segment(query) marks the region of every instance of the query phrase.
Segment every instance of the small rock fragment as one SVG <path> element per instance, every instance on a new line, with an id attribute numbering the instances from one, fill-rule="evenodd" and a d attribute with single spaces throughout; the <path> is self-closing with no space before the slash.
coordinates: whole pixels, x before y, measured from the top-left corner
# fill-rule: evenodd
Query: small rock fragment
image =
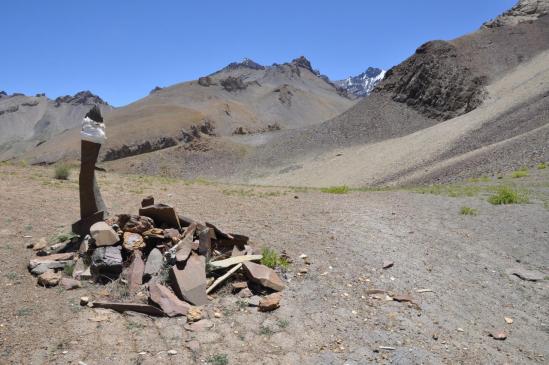
<path id="1" fill-rule="evenodd" d="M 70 290 L 79 288 L 82 286 L 80 281 L 74 279 L 63 277 L 60 281 L 60 285 L 66 290 Z"/>
<path id="2" fill-rule="evenodd" d="M 35 243 L 31 246 L 34 251 L 38 251 L 42 250 L 46 248 L 48 244 L 46 239 L 42 237 Z"/>
<path id="3" fill-rule="evenodd" d="M 49 287 L 58 285 L 59 281 L 61 280 L 62 276 L 60 273 L 57 273 L 52 270 L 47 270 L 46 272 L 38 276 L 38 283 L 39 285 Z"/>
<path id="4" fill-rule="evenodd" d="M 178 352 L 175 350 L 168 350 L 167 353 L 169 355 L 176 355 Z"/>
<path id="5" fill-rule="evenodd" d="M 490 336 L 496 340 L 505 340 L 507 338 L 507 334 L 503 331 L 498 331 L 490 333 Z"/>
<path id="6" fill-rule="evenodd" d="M 394 264 L 394 262 L 389 260 L 384 260 L 383 263 L 382 269 L 383 267 L 383 269 L 387 269 L 393 266 Z"/>
<path id="7" fill-rule="evenodd" d="M 84 296 L 80 298 L 80 305 L 82 306 L 86 306 L 89 302 L 89 298 L 88 296 Z"/>
<path id="8" fill-rule="evenodd" d="M 152 196 L 148 196 L 144 198 L 143 197 L 141 204 L 142 208 L 143 207 L 149 206 L 154 204 L 154 197 Z"/>
<path id="9" fill-rule="evenodd" d="M 249 288 L 245 288 L 238 292 L 238 297 L 243 298 L 249 298 L 253 296 L 253 294 Z"/>
<path id="10" fill-rule="evenodd" d="M 232 290 L 233 292 L 237 292 L 243 289 L 248 287 L 248 286 L 247 282 L 243 281 L 239 281 L 241 282 L 234 282 L 231 284 Z"/>
<path id="11" fill-rule="evenodd" d="M 298 273 L 300 274 L 304 274 L 308 273 L 308 269 L 307 267 L 303 267 L 299 269 Z"/>
<path id="12" fill-rule="evenodd" d="M 258 310 L 264 312 L 271 311 L 277 309 L 280 305 L 280 301 L 282 297 L 282 293 L 272 293 L 262 298 L 259 303 L 259 307 Z"/>
<path id="13" fill-rule="evenodd" d="M 187 320 L 190 322 L 194 322 L 198 321 L 202 319 L 202 311 L 200 308 L 196 307 L 190 307 L 187 311 Z"/>
<path id="14" fill-rule="evenodd" d="M 504 317 L 504 319 L 507 324 L 511 324 L 513 323 L 513 319 L 509 317 Z"/>
<path id="15" fill-rule="evenodd" d="M 95 241 L 96 246 L 100 247 L 101 246 L 111 246 L 120 241 L 119 237 L 115 231 L 106 223 L 102 221 L 93 224 L 90 228 L 90 235 Z"/>
<path id="16" fill-rule="evenodd" d="M 247 299 L 247 302 L 249 306 L 255 307 L 259 306 L 260 300 L 261 302 L 261 297 L 256 295 L 253 296 Z"/>
<path id="17" fill-rule="evenodd" d="M 201 319 L 201 320 L 194 322 L 189 323 L 184 325 L 184 329 L 194 332 L 200 332 L 209 329 L 213 327 L 213 322 L 207 319 Z"/>
<path id="18" fill-rule="evenodd" d="M 140 234 L 136 233 L 128 232 L 124 232 L 123 239 L 123 246 L 125 250 L 131 251 L 145 247 L 145 243 L 142 236 Z"/>
<path id="19" fill-rule="evenodd" d="M 514 275 L 525 281 L 540 281 L 544 279 L 544 274 L 540 272 L 536 271 L 527 270 L 522 268 L 517 268 L 513 269 L 507 271 L 510 275 Z"/>

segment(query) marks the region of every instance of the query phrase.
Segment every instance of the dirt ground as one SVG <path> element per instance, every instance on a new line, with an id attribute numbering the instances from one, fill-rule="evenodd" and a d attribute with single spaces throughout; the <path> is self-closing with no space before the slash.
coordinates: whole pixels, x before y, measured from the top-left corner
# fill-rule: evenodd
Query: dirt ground
<path id="1" fill-rule="evenodd" d="M 174 205 L 180 213 L 202 221 L 210 221 L 227 230 L 248 235 L 257 243 L 286 251 L 294 260 L 285 278 L 287 285 L 280 308 L 267 314 L 243 307 L 236 296 L 220 292 L 206 308 L 214 327 L 193 333 L 184 328 L 185 319 L 153 318 L 138 314 L 123 314 L 79 306 L 79 297 L 86 295 L 100 299 L 102 287 L 89 283 L 74 291 L 40 288 L 25 267 L 33 251 L 25 248 L 27 243 L 67 231 L 78 215 L 78 189 L 76 172 L 67 182 L 52 179 L 52 168 L 2 166 L 0 170 L 0 269 L 0 364 L 203 364 L 224 364 L 224 354 L 230 364 L 488 364 L 541 364 L 549 362 L 549 207 L 546 198 L 549 188 L 549 169 L 530 172 L 531 177 L 516 179 L 533 191 L 530 204 L 495 206 L 488 203 L 482 186 L 501 181 L 468 183 L 468 187 L 426 188 L 418 189 L 426 195 L 411 190 L 356 192 L 338 195 L 292 188 L 265 188 L 211 184 L 204 181 L 186 182 L 167 179 L 99 173 L 99 184 L 112 213 L 136 213 L 142 197 L 151 194 L 159 201 Z M 544 272 L 545 279 L 537 282 L 524 281 L 505 272 L 516 267 Z M 418 306 L 368 294 L 371 289 L 385 289 L 391 294 L 409 294 Z M 312 262 L 308 274 L 296 275 L 304 252 Z M 508 333 L 505 341 L 497 341 L 488 334 L 501 329 Z M 460 215 L 463 205 L 478 209 L 477 216 Z M 395 261 L 393 267 L 382 270 L 383 260 Z M 213 311 L 222 312 L 222 318 L 214 318 Z M 513 318 L 513 324 L 507 324 L 503 317 Z"/>

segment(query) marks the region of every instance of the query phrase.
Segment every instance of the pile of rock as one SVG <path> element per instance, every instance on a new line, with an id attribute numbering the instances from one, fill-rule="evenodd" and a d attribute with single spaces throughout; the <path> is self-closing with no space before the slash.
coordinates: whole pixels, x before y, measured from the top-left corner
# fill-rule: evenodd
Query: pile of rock
<path id="1" fill-rule="evenodd" d="M 196 308 L 209 303 L 213 291 L 218 291 L 225 282 L 233 281 L 230 292 L 242 298 L 246 298 L 261 311 L 269 311 L 278 308 L 284 284 L 275 270 L 261 264 L 262 255 L 256 253 L 245 235 L 225 233 L 211 223 L 202 224 L 176 213 L 173 207 L 163 204 L 155 204 L 153 196 L 143 199 L 138 215 L 120 214 L 91 225 L 90 234 L 83 238 L 75 237 L 49 247 L 43 239 L 33 246 L 38 255 L 28 262 L 31 273 L 38 276 L 38 284 L 47 287 L 62 285 L 66 290 L 81 287 L 81 281 L 89 280 L 95 283 L 124 286 L 125 296 L 107 295 L 111 300 L 101 301 L 88 301 L 85 297 L 82 303 L 92 307 L 110 308 L 120 312 L 129 310 L 155 315 L 177 316 L 182 315 L 196 317 Z"/>

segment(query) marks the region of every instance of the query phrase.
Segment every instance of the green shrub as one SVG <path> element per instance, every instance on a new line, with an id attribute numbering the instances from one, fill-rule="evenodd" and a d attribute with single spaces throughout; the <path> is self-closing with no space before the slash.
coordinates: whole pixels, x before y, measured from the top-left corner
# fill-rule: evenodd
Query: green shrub
<path id="1" fill-rule="evenodd" d="M 519 193 L 519 192 L 511 188 L 506 186 L 502 186 L 497 190 L 495 194 L 491 195 L 488 199 L 488 202 L 495 205 L 510 204 L 514 204 L 527 203 L 528 199 L 527 195 L 523 193 Z"/>
<path id="2" fill-rule="evenodd" d="M 70 175 L 70 168 L 68 165 L 64 164 L 60 164 L 55 167 L 54 174 L 54 178 L 60 180 L 68 180 L 68 179 Z"/>
<path id="3" fill-rule="evenodd" d="M 285 269 L 286 268 L 288 267 L 289 263 L 285 258 L 280 257 L 280 256 L 275 250 L 268 248 L 263 248 L 262 251 L 262 255 L 261 264 L 274 269 L 277 266 Z"/>
<path id="4" fill-rule="evenodd" d="M 207 361 L 209 364 L 216 365 L 228 365 L 229 363 L 228 356 L 225 354 L 217 354 L 208 358 Z"/>
<path id="5" fill-rule="evenodd" d="M 465 215 L 473 215 L 471 216 L 477 215 L 477 210 L 473 208 L 466 206 L 464 206 L 460 208 L 460 214 Z"/>
<path id="6" fill-rule="evenodd" d="M 542 170 L 540 169 L 544 169 L 546 168 L 546 164 L 543 162 L 542 162 L 537 165 L 537 169 Z"/>
<path id="7" fill-rule="evenodd" d="M 349 192 L 349 187 L 345 185 L 341 185 L 343 186 L 334 186 L 325 188 L 321 188 L 321 192 L 325 193 L 338 194 L 345 194 Z"/>
<path id="8" fill-rule="evenodd" d="M 515 171 L 511 174 L 511 177 L 516 178 L 520 178 L 528 176 L 528 170 L 523 168 L 522 169 Z"/>

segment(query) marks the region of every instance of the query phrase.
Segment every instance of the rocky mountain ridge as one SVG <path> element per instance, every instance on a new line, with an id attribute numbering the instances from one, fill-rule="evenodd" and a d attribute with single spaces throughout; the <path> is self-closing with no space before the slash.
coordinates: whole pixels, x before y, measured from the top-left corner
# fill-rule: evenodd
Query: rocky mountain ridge
<path id="1" fill-rule="evenodd" d="M 370 94 L 377 84 L 385 77 L 386 71 L 379 68 L 370 67 L 369 66 L 367 70 L 355 76 L 350 76 L 344 80 L 340 80 L 334 81 L 334 84 L 343 89 L 348 93 L 357 97 L 364 97 Z"/>

